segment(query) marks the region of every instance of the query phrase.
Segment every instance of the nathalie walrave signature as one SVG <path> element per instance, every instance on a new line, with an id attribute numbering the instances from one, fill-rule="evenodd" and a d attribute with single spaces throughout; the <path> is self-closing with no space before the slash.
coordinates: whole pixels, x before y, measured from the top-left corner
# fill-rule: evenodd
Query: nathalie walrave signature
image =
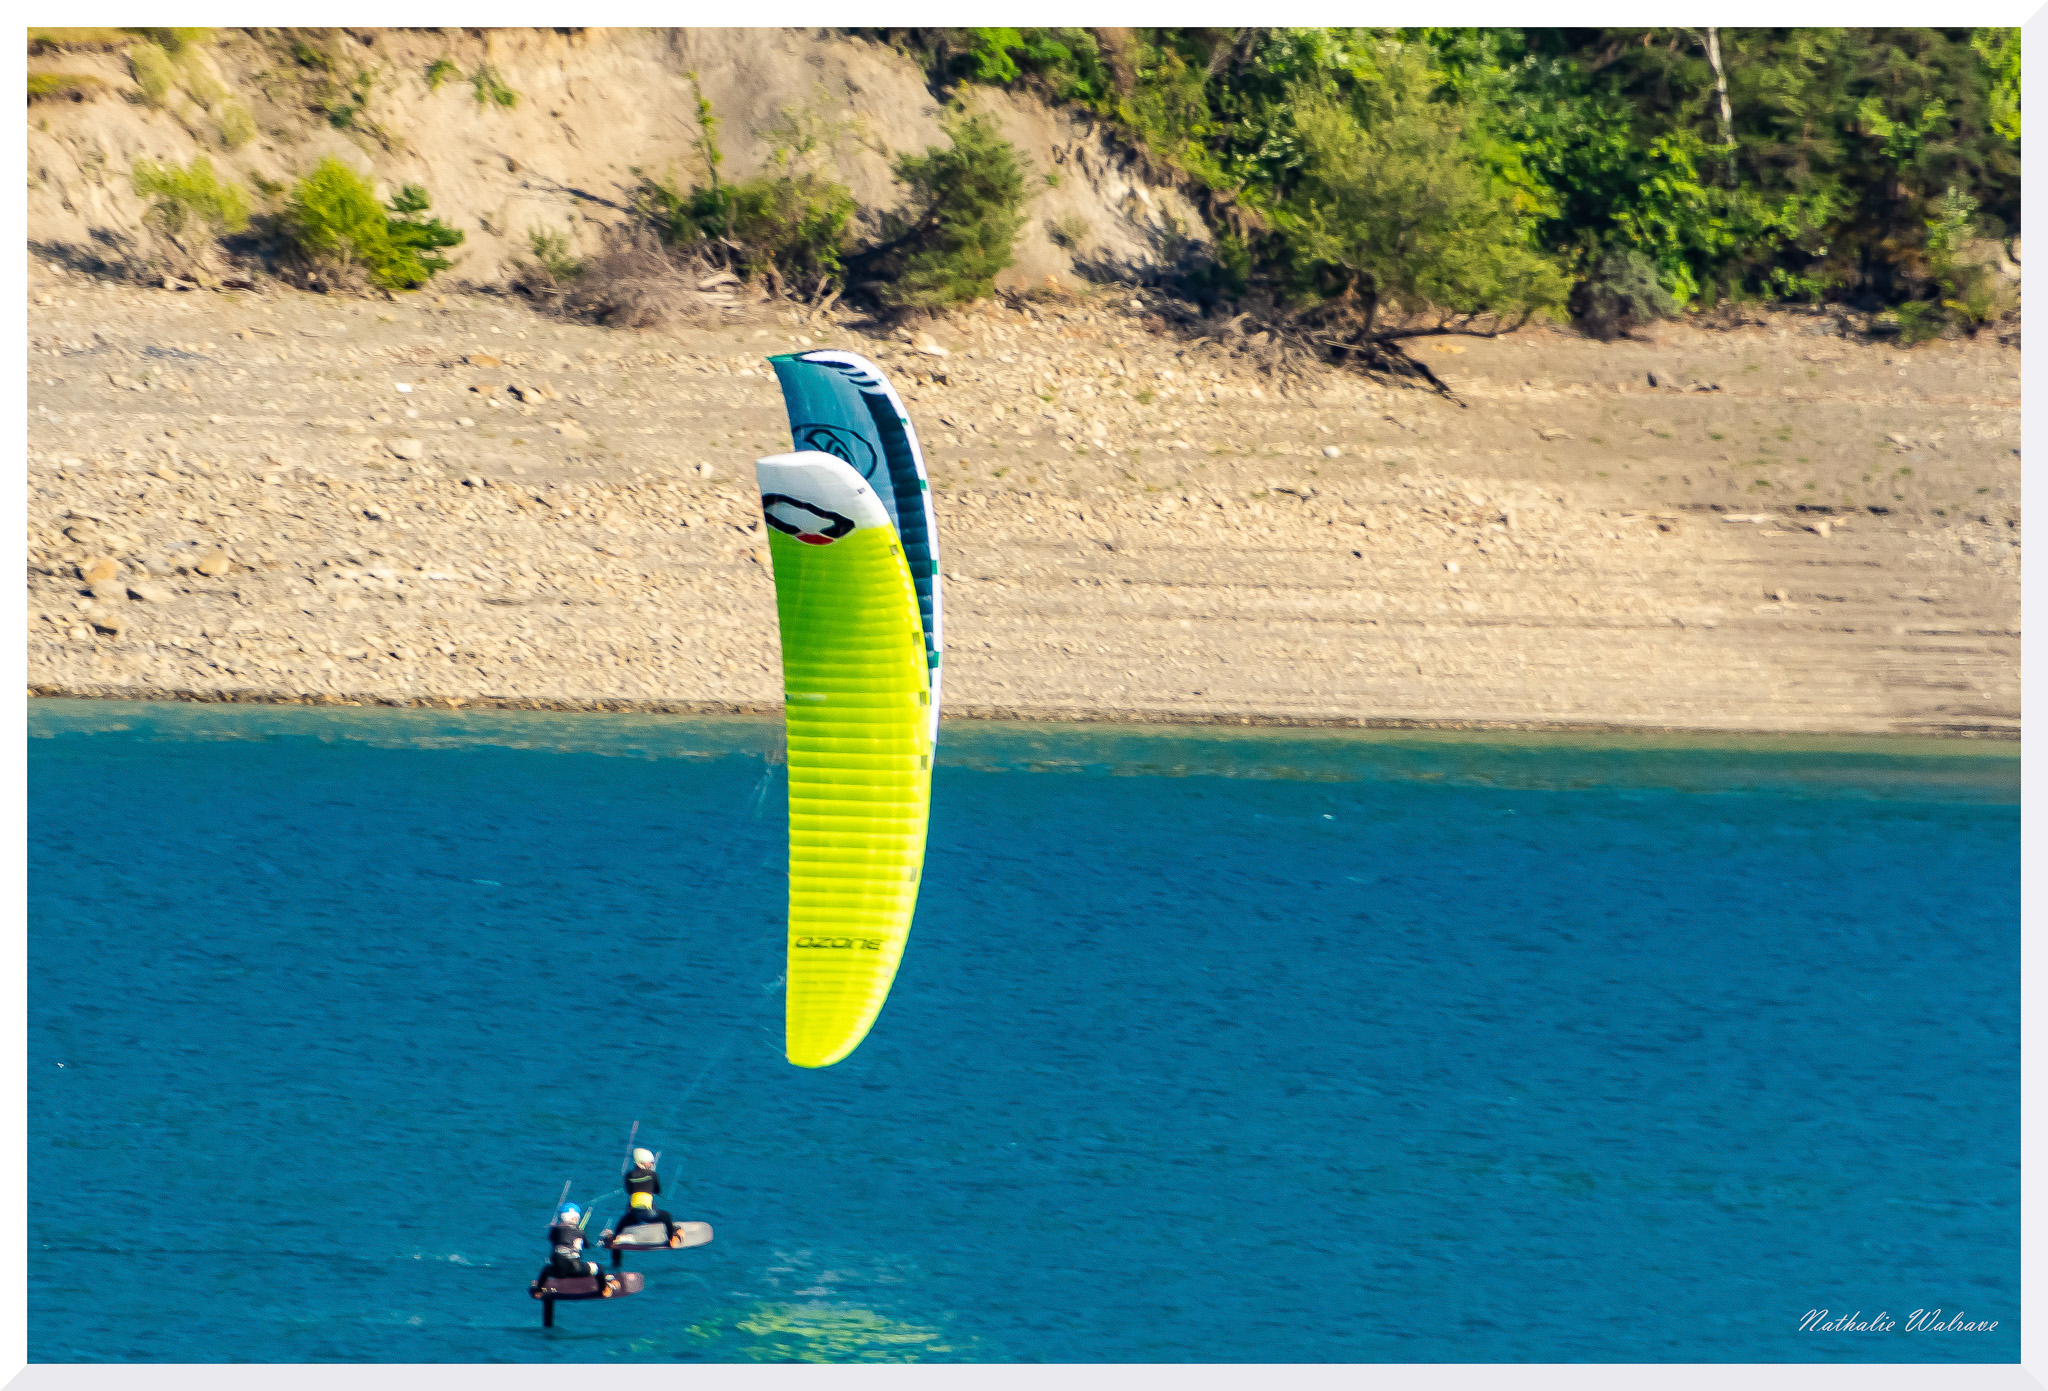
<path id="1" fill-rule="evenodd" d="M 1798 1324 L 1801 1331 L 1849 1332 L 1888 1332 L 1898 1329 L 1905 1332 L 1989 1332 L 1998 1328 L 1998 1321 L 1967 1320 L 1962 1309 L 1945 1319 L 1942 1309 L 1916 1309 L 1901 1323 L 1885 1311 L 1865 1320 L 1859 1311 L 1846 1316 L 1832 1316 L 1828 1309 L 1809 1310 Z"/>

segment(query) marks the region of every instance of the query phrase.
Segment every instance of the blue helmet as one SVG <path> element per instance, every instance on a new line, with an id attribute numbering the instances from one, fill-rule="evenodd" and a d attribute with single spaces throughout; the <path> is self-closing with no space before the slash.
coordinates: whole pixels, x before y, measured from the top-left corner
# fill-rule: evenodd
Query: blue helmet
<path id="1" fill-rule="evenodd" d="M 578 1222 L 581 1216 L 581 1209 L 576 1204 L 565 1204 L 559 1208 L 557 1215 L 557 1221 L 564 1222 Z"/>

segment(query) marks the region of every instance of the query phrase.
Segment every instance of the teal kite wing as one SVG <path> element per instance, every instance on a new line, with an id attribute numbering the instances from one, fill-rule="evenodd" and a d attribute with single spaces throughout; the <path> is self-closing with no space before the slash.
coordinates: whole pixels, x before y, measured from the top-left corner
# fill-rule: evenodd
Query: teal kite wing
<path id="1" fill-rule="evenodd" d="M 939 711 L 943 623 L 936 529 L 925 461 L 903 401 L 877 366 L 861 356 L 836 349 L 770 357 L 783 392 L 795 450 L 814 449 L 842 459 L 876 489 L 901 541 L 918 599 L 933 692 L 931 716 L 935 738 Z"/>

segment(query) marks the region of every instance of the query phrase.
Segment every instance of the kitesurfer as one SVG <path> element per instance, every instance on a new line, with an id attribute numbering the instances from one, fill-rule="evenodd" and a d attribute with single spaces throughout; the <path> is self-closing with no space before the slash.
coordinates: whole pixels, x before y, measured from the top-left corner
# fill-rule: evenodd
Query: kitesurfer
<path id="1" fill-rule="evenodd" d="M 663 1225 L 668 1240 L 673 1246 L 676 1236 L 676 1225 L 670 1214 L 656 1206 L 655 1199 L 661 1190 L 654 1155 L 646 1148 L 634 1148 L 622 1178 L 622 1183 L 628 1195 L 629 1206 L 616 1225 L 615 1232 L 622 1232 L 630 1226 L 657 1223 Z"/>
<path id="2" fill-rule="evenodd" d="M 548 1263 L 541 1272 L 538 1280 L 596 1277 L 601 1294 L 609 1282 L 597 1263 L 583 1259 L 584 1231 L 581 1211 L 576 1204 L 563 1204 L 547 1232 L 552 1252 Z"/>

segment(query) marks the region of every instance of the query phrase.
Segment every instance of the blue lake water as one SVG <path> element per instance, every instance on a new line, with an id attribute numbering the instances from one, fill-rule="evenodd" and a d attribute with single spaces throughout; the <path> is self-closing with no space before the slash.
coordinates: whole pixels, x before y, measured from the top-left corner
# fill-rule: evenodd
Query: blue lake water
<path id="1" fill-rule="evenodd" d="M 909 953 L 881 1022 L 847 1063 L 808 1073 L 780 1060 L 784 821 L 775 721 L 31 701 L 28 715 L 30 1355 L 35 1361 L 948 1360 L 1055 1361 L 2017 1361 L 2019 1344 L 2018 749 L 1912 742 L 1604 740 L 948 724 L 943 732 L 925 885 Z M 646 1293 L 562 1309 L 551 1331 L 526 1295 L 555 1197 L 606 1194 L 633 1122 L 663 1157 L 667 1207 L 717 1229 L 707 1248 L 632 1258 Z M 1900 1319 L 1893 1333 L 1800 1332 L 1816 1308 Z M 1904 1332 L 1915 1308 L 1999 1322 L 1991 1332 Z"/>

